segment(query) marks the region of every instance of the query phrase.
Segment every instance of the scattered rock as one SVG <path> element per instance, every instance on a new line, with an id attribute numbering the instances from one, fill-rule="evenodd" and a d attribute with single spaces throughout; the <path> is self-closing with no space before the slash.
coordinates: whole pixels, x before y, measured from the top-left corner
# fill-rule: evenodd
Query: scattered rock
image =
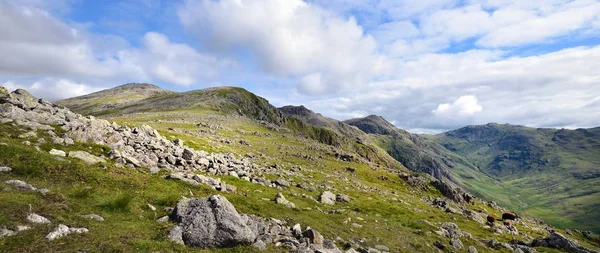
<path id="1" fill-rule="evenodd" d="M 16 234 L 16 232 L 4 228 L 0 228 L 0 239 L 4 237 L 12 236 Z"/>
<path id="2" fill-rule="evenodd" d="M 33 213 L 32 213 L 27 216 L 27 220 L 32 223 L 41 224 L 47 224 L 52 222 L 48 219 L 40 215 Z"/>
<path id="3" fill-rule="evenodd" d="M 324 204 L 333 205 L 335 204 L 336 196 L 332 193 L 328 191 L 325 191 L 321 193 L 319 197 L 319 201 Z"/>
<path id="4" fill-rule="evenodd" d="M 58 156 L 66 157 L 66 152 L 61 150 L 53 149 L 49 151 L 49 154 L 53 155 Z"/>
<path id="5" fill-rule="evenodd" d="M 106 161 L 105 159 L 95 156 L 85 151 L 72 151 L 68 153 L 69 158 L 70 157 L 77 158 L 81 160 L 85 163 L 91 165 L 93 165 L 99 163 L 105 163 Z"/>
<path id="6" fill-rule="evenodd" d="M 289 187 L 291 184 L 287 181 L 283 179 L 278 179 L 274 181 L 275 184 L 279 186 L 285 187 Z"/>
<path id="7" fill-rule="evenodd" d="M 71 228 L 63 224 L 59 224 L 58 227 L 46 236 L 46 239 L 51 240 L 57 239 L 68 235 L 72 233 L 79 233 L 79 234 L 88 232 L 88 229 L 84 228 Z"/>
<path id="8" fill-rule="evenodd" d="M 478 253 L 477 249 L 473 246 L 469 246 L 468 251 L 468 253 Z"/>
<path id="9" fill-rule="evenodd" d="M 156 220 L 156 222 L 160 223 L 164 223 L 169 221 L 169 216 L 163 216 Z"/>
<path id="10" fill-rule="evenodd" d="M 534 239 L 531 244 L 532 247 L 539 247 L 537 246 L 547 247 L 566 250 L 571 252 L 592 253 L 593 251 L 587 249 L 581 246 L 575 241 L 572 240 L 557 232 L 552 232 L 548 238 L 542 239 Z"/>
<path id="11" fill-rule="evenodd" d="M 318 245 L 323 245 L 324 239 L 324 237 L 317 231 L 309 227 L 307 227 L 307 229 L 301 234 L 305 237 L 309 239 L 310 243 Z"/>
<path id="12" fill-rule="evenodd" d="M 265 242 L 262 241 L 262 240 L 258 240 L 251 245 L 256 248 L 260 251 L 262 251 L 266 250 L 267 246 L 266 246 Z"/>
<path id="13" fill-rule="evenodd" d="M 295 208 L 295 204 L 287 200 L 282 193 L 279 193 L 275 196 L 274 201 L 278 204 L 280 204 L 286 206 L 290 208 Z"/>
<path id="14" fill-rule="evenodd" d="M 336 196 L 336 200 L 337 202 L 346 203 L 350 202 L 350 197 L 348 195 L 342 194 L 337 194 Z"/>
<path id="15" fill-rule="evenodd" d="M 0 172 L 10 172 L 13 170 L 9 167 L 3 166 L 0 166 Z"/>
<path id="16" fill-rule="evenodd" d="M 104 218 L 99 215 L 95 214 L 87 214 L 85 215 L 81 215 L 82 218 L 90 219 L 98 221 L 104 221 Z"/>
<path id="17" fill-rule="evenodd" d="M 225 197 L 218 195 L 214 195 L 208 198 L 200 199 L 194 198 L 190 199 L 186 198 L 182 198 L 177 204 L 171 215 L 172 219 L 178 222 L 178 227 L 171 230 L 170 237 L 177 239 L 181 238 L 185 245 L 203 248 L 228 247 L 244 244 L 248 245 L 254 242 L 257 236 L 246 223 L 238 213 L 233 206 Z"/>
<path id="18" fill-rule="evenodd" d="M 20 180 L 9 180 L 5 182 L 8 185 L 14 188 L 15 189 L 23 191 L 34 191 L 38 189 L 33 186 L 32 185 Z"/>

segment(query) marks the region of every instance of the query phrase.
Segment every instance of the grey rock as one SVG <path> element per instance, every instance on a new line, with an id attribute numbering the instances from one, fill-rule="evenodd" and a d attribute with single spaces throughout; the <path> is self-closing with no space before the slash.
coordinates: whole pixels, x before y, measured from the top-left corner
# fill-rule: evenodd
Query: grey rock
<path id="1" fill-rule="evenodd" d="M 16 228 L 18 232 L 29 230 L 32 228 L 29 226 L 21 225 L 17 225 Z"/>
<path id="2" fill-rule="evenodd" d="M 473 246 L 469 246 L 468 251 L 468 253 L 478 253 L 477 249 Z"/>
<path id="3" fill-rule="evenodd" d="M 99 163 L 104 163 L 107 161 L 102 158 L 93 155 L 85 151 L 72 151 L 68 153 L 68 156 L 73 158 L 77 158 L 81 160 L 85 163 L 91 165 L 93 165 Z"/>
<path id="4" fill-rule="evenodd" d="M 289 187 L 291 184 L 287 181 L 283 179 L 280 178 L 280 179 L 275 180 L 274 183 L 279 186 L 285 187 Z"/>
<path id="5" fill-rule="evenodd" d="M 61 150 L 53 149 L 49 151 L 49 154 L 53 155 L 58 156 L 66 157 L 66 152 Z"/>
<path id="6" fill-rule="evenodd" d="M 23 191 L 34 191 L 38 189 L 32 185 L 20 180 L 9 180 L 4 183 L 14 188 L 15 189 Z"/>
<path id="7" fill-rule="evenodd" d="M 179 244 L 184 244 L 183 237 L 183 230 L 180 226 L 176 225 L 170 230 L 170 231 L 168 236 L 169 240 Z"/>
<path id="8" fill-rule="evenodd" d="M 294 235 L 294 236 L 298 238 L 298 237 L 302 236 L 302 234 L 301 225 L 297 223 L 298 224 L 296 224 L 292 227 L 292 231 Z"/>
<path id="9" fill-rule="evenodd" d="M 202 199 L 192 198 L 193 199 L 183 198 L 177 203 L 176 207 L 171 215 L 172 219 L 176 221 L 182 229 L 181 234 L 181 238 L 186 245 L 204 248 L 227 247 L 244 244 L 248 245 L 255 241 L 257 236 L 246 223 L 238 213 L 234 207 L 225 197 L 218 195 L 214 195 L 210 197 Z"/>
<path id="10" fill-rule="evenodd" d="M 88 232 L 88 229 L 84 228 L 71 228 L 63 224 L 59 224 L 58 227 L 46 236 L 46 239 L 50 240 L 54 240 L 68 235 L 72 233 L 79 233 L 79 234 Z"/>
<path id="11" fill-rule="evenodd" d="M 9 167 L 3 166 L 0 166 L 0 172 L 10 172 L 13 170 Z"/>
<path id="12" fill-rule="evenodd" d="M 337 194 L 336 197 L 336 201 L 338 202 L 345 203 L 350 202 L 350 197 L 348 195 L 342 194 Z"/>
<path id="13" fill-rule="evenodd" d="M 156 166 L 152 167 L 149 169 L 149 171 L 151 174 L 156 174 L 160 172 L 160 168 Z"/>
<path id="14" fill-rule="evenodd" d="M 310 243 L 318 245 L 323 245 L 324 239 L 324 237 L 317 231 L 309 227 L 307 227 L 307 229 L 303 232 L 303 236 L 309 239 Z"/>
<path id="15" fill-rule="evenodd" d="M 191 149 L 185 148 L 183 151 L 182 155 L 181 157 L 186 160 L 190 161 L 195 159 L 196 155 L 195 154 Z"/>
<path id="16" fill-rule="evenodd" d="M 164 223 L 169 221 L 169 216 L 164 216 L 160 218 L 155 221 L 159 223 Z"/>
<path id="17" fill-rule="evenodd" d="M 32 223 L 41 224 L 47 224 L 52 222 L 48 219 L 40 215 L 33 213 L 32 213 L 27 216 L 27 220 Z"/>
<path id="18" fill-rule="evenodd" d="M 4 237 L 12 236 L 16 234 L 16 232 L 14 231 L 3 228 L 0 228 L 0 239 Z"/>
<path id="19" fill-rule="evenodd" d="M 33 138 L 37 137 L 37 133 L 32 131 L 31 131 L 29 132 L 28 132 L 18 135 L 18 138 L 26 139 Z"/>
<path id="20" fill-rule="evenodd" d="M 267 247 L 267 245 L 262 240 L 258 240 L 251 245 L 260 251 L 265 251 Z"/>
<path id="21" fill-rule="evenodd" d="M 451 238 L 450 243 L 450 245 L 456 249 L 462 249 L 464 248 L 463 244 L 461 240 L 457 238 Z"/>
<path id="22" fill-rule="evenodd" d="M 82 218 L 90 219 L 98 221 L 104 221 L 104 218 L 99 215 L 95 214 L 87 214 L 85 215 L 81 215 Z"/>
<path id="23" fill-rule="evenodd" d="M 294 203 L 287 200 L 282 193 L 279 193 L 275 196 L 274 201 L 278 204 L 280 204 L 286 206 L 290 208 L 295 208 L 295 204 Z"/>
<path id="24" fill-rule="evenodd" d="M 572 252 L 589 253 L 594 252 L 581 246 L 575 241 L 568 238 L 561 234 L 557 232 L 553 232 L 548 238 L 542 239 L 535 239 L 531 244 L 532 247 L 540 246 L 553 248 L 566 250 Z"/>
<path id="25" fill-rule="evenodd" d="M 377 245 L 376 244 L 375 249 L 382 251 L 386 251 L 389 252 L 390 250 L 387 246 L 383 245 Z"/>
<path id="26" fill-rule="evenodd" d="M 328 191 L 325 191 L 321 193 L 319 197 L 319 201 L 324 204 L 332 205 L 336 204 L 335 203 L 336 196 L 332 193 Z"/>

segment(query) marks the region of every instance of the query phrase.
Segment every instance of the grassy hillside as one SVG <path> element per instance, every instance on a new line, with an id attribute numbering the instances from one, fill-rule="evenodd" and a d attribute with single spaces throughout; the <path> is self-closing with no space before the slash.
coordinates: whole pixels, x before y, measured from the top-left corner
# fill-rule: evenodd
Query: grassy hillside
<path id="1" fill-rule="evenodd" d="M 486 196 L 494 196 L 500 203 L 532 214 L 558 226 L 600 231 L 600 135 L 596 129 L 587 130 L 583 129 L 574 130 L 538 129 L 511 125 L 490 124 L 481 126 L 471 126 L 429 137 L 431 141 L 464 158 L 462 162 L 468 165 L 476 171 L 484 174 L 495 180 L 494 187 L 489 187 L 490 180 L 483 178 L 464 180 L 472 186 L 474 191 Z"/>

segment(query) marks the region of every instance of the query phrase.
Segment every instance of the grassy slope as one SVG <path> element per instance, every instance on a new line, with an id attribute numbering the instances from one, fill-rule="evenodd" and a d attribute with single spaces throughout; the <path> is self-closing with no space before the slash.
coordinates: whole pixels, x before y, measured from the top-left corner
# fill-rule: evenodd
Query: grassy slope
<path id="1" fill-rule="evenodd" d="M 460 178 L 468 188 L 482 196 L 495 200 L 501 204 L 543 219 L 551 224 L 561 227 L 576 228 L 600 232 L 600 178 L 580 179 L 573 177 L 573 173 L 585 173 L 598 171 L 600 152 L 596 143 L 585 138 L 568 137 L 576 132 L 566 131 L 567 139 L 558 144 L 552 140 L 558 130 L 538 129 L 493 124 L 479 127 L 494 128 L 497 132 L 488 136 L 484 133 L 475 139 L 468 139 L 480 133 L 468 133 L 461 137 L 445 135 L 428 136 L 431 141 L 447 147 L 455 152 L 454 156 L 461 160 L 462 166 L 451 172 Z M 449 154 L 453 153 L 441 146 L 437 147 Z"/>
<path id="2" fill-rule="evenodd" d="M 395 251 L 409 252 L 418 251 L 431 251 L 434 240 L 447 241 L 430 232 L 437 229 L 417 221 L 422 218 L 434 222 L 453 221 L 462 229 L 478 236 L 508 241 L 510 236 L 498 236 L 460 215 L 449 214 L 428 206 L 421 198 L 428 196 L 440 196 L 435 192 L 416 193 L 394 175 L 380 170 L 374 170 L 364 164 L 341 162 L 326 152 L 308 147 L 329 147 L 305 138 L 275 132 L 244 118 L 223 117 L 207 111 L 180 111 L 155 114 L 140 114 L 114 119 L 119 122 L 134 125 L 145 123 L 157 128 L 165 136 L 184 139 L 187 143 L 199 148 L 206 147 L 218 152 L 231 152 L 242 155 L 248 152 L 265 154 L 258 163 L 276 163 L 286 169 L 293 165 L 300 165 L 305 178 L 293 180 L 297 182 L 303 180 L 321 184 L 326 182 L 352 197 L 352 203 L 325 206 L 299 196 L 305 194 L 316 197 L 317 192 L 309 192 L 293 187 L 282 190 L 285 196 L 300 208 L 295 210 L 284 208 L 262 198 L 273 198 L 279 190 L 252 184 L 229 177 L 222 178 L 238 187 L 238 193 L 225 195 L 240 212 L 251 213 L 266 217 L 283 218 L 316 228 L 329 238 L 359 239 L 366 238 L 369 245 L 383 244 Z M 31 203 L 33 211 L 48 217 L 54 222 L 51 226 L 37 226 L 32 230 L 0 240 L 0 252 L 61 252 L 79 249 L 95 252 L 130 252 L 134 251 L 203 252 L 170 243 L 165 239 L 171 224 L 157 224 L 154 219 L 165 214 L 161 209 L 174 206 L 181 195 L 189 196 L 189 191 L 201 197 L 216 193 L 210 189 L 162 179 L 159 175 L 150 175 L 141 171 L 117 168 L 110 164 L 103 166 L 90 166 L 68 158 L 63 160 L 20 144 L 22 140 L 10 138 L 23 132 L 8 125 L 0 125 L 3 134 L 0 141 L 9 145 L 0 147 L 0 164 L 12 167 L 14 172 L 0 174 L 0 180 L 21 179 L 40 187 L 48 187 L 52 193 L 46 196 L 35 193 L 17 192 L 3 185 L 0 189 L 0 226 L 11 227 L 23 223 Z M 42 238 L 59 223 L 90 228 L 90 234 L 73 235 L 50 242 Z M 178 119 L 210 119 L 212 123 L 225 126 L 213 134 L 197 134 L 199 129 L 191 124 L 177 123 Z M 79 143 L 69 149 L 86 150 L 98 155 L 105 154 L 108 149 L 92 144 Z M 358 182 L 366 186 L 385 190 L 388 194 L 368 193 L 345 183 L 345 179 Z M 78 214 L 99 213 L 107 221 L 97 222 L 78 218 Z M 217 142 L 219 138 L 246 139 L 252 146 Z M 475 245 L 481 253 L 489 250 L 473 240 L 463 239 L 464 245 Z M 296 152 L 324 158 L 313 161 L 295 157 Z M 253 249 L 248 247 L 217 250 L 224 252 L 247 252 Z M 365 227 L 356 229 L 344 222 L 348 217 Z M 407 204 L 390 201 L 392 191 Z M 356 175 L 351 175 L 342 169 L 348 166 L 357 168 Z M 341 214 L 325 214 L 317 210 L 341 210 Z M 160 210 L 155 213 L 146 208 L 146 202 L 154 205 Z M 40 147 L 45 151 L 51 148 L 66 148 L 45 144 Z M 379 180 L 378 176 L 386 176 L 391 179 L 387 181 Z M 486 208 L 479 203 L 471 209 Z M 414 208 L 426 210 L 422 213 L 414 212 Z M 254 132 L 271 135 L 258 137 Z M 520 231 L 529 231 L 519 226 Z M 529 235 L 536 236 L 531 230 Z"/>

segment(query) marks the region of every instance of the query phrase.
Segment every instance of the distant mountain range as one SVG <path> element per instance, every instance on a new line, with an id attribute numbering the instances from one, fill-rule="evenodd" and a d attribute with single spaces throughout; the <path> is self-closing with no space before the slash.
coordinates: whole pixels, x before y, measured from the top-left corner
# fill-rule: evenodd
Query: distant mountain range
<path id="1" fill-rule="evenodd" d="M 220 87 L 179 93 L 165 90 L 151 84 L 128 84 L 111 89 L 57 102 L 76 112 L 83 114 L 102 116 L 145 112 L 202 108 L 237 117 L 243 117 L 278 126 L 284 126 L 309 138 L 359 154 L 360 158 L 377 166 L 391 170 L 406 168 L 416 172 L 422 172 L 453 183 L 481 197 L 546 220 L 554 225 L 600 231 L 600 128 L 570 130 L 533 128 L 513 125 L 492 123 L 478 126 L 470 126 L 434 135 L 423 135 L 413 134 L 398 128 L 380 116 L 375 115 L 343 121 L 335 120 L 314 112 L 303 106 L 285 106 L 277 109 L 266 100 L 241 88 L 233 87 Z"/>

